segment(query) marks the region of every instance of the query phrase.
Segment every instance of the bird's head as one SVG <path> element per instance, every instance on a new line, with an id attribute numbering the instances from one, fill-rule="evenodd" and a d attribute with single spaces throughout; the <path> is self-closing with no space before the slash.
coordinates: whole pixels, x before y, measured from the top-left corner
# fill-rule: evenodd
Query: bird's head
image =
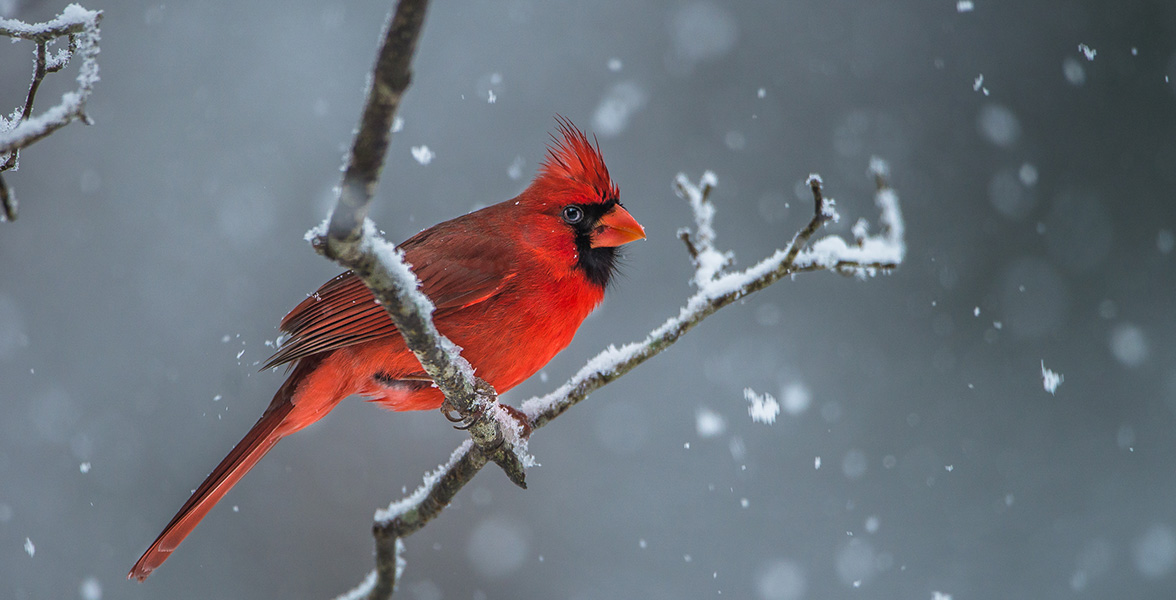
<path id="1" fill-rule="evenodd" d="M 577 265 L 590 281 L 604 288 L 615 268 L 618 247 L 645 237 L 644 229 L 620 203 L 618 189 L 611 179 L 598 147 L 568 120 L 559 117 L 559 137 L 554 135 L 546 157 L 536 177 L 521 198 L 554 227 L 552 231 L 574 240 Z"/>

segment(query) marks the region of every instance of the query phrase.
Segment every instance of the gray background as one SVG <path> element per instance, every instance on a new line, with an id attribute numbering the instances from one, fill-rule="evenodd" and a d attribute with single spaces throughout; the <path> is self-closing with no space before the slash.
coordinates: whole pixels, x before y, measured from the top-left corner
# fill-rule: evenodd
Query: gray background
<path id="1" fill-rule="evenodd" d="M 802 179 L 818 170 L 842 212 L 841 233 L 862 215 L 876 222 L 866 164 L 872 154 L 889 159 L 907 218 L 909 255 L 898 273 L 865 282 L 819 273 L 781 283 L 717 314 L 662 356 L 606 388 L 535 436 L 529 492 L 513 488 L 499 472 L 482 472 L 435 524 L 408 540 L 407 598 L 841 598 L 930 599 L 936 590 L 956 598 L 1172 598 L 1176 591 L 1176 327 L 1171 310 L 1176 283 L 1176 82 L 1176 6 L 1170 2 L 976 1 L 974 12 L 958 14 L 954 0 L 782 2 L 484 1 L 437 2 L 428 20 L 373 216 L 392 240 L 520 191 L 534 172 L 558 112 L 596 135 L 626 204 L 650 234 L 630 249 L 623 276 L 568 350 L 506 398 L 515 403 L 555 387 L 606 344 L 636 340 L 673 313 L 689 293 L 690 266 L 674 232 L 691 218 L 670 187 L 675 173 L 717 172 L 718 239 L 747 265 L 782 244 L 810 215 Z M 20 171 L 6 175 L 22 200 L 20 219 L 0 227 L 0 598 L 329 598 L 357 584 L 372 566 L 371 513 L 414 486 L 463 439 L 437 413 L 391 414 L 354 399 L 272 452 L 144 585 L 124 582 L 125 572 L 195 486 L 258 417 L 283 375 L 255 372 L 283 314 L 338 270 L 303 243 L 302 232 L 322 220 L 357 113 L 388 3 L 200 1 L 165 4 L 86 0 L 104 13 L 100 82 L 90 105 L 94 127 L 72 126 L 24 152 Z M 0 105 L 16 106 L 31 70 L 31 44 L 0 44 Z M 810 404 L 769 426 L 749 420 L 744 387 Z M 26 20 L 47 20 L 62 6 L 41 1 L 9 13 Z M 1055 397 L 1042 390 L 1041 361 L 1066 377 Z M 721 434 L 699 434 L 699 411 L 723 418 Z M 72 81 L 56 75 L 40 97 L 46 108 Z M 437 155 L 424 167 L 409 152 L 423 143 Z M 1088 62 L 1078 44 L 1098 50 Z"/>

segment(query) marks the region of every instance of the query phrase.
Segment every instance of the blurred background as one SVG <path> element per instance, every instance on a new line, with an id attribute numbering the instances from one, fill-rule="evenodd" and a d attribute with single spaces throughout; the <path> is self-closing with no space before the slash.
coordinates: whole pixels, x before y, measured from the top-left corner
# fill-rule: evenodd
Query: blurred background
<path id="1" fill-rule="evenodd" d="M 888 160 L 907 221 L 908 262 L 892 275 L 863 282 L 823 272 L 782 282 L 718 313 L 669 350 L 538 432 L 530 445 L 539 462 L 524 492 L 488 468 L 435 523 L 409 539 L 400 596 L 413 599 L 562 598 L 932 599 L 1171 598 L 1176 595 L 1176 9 L 1172 2 L 873 0 L 807 2 L 461 0 L 431 7 L 373 216 L 391 240 L 519 192 L 534 173 L 559 113 L 596 135 L 625 203 L 650 235 L 630 248 L 622 277 L 570 347 L 536 377 L 505 396 L 513 404 L 553 389 L 607 344 L 638 340 L 673 314 L 690 292 L 691 265 L 675 231 L 692 220 L 670 185 L 676 173 L 715 171 L 718 239 L 746 267 L 787 241 L 811 216 L 805 176 L 819 171 L 843 216 L 829 231 L 845 234 L 860 216 L 877 223 L 867 162 L 873 154 Z M 222 502 L 164 566 L 142 586 L 124 581 L 127 570 L 193 489 L 254 422 L 284 375 L 258 371 L 286 311 L 339 271 L 302 241 L 325 214 L 357 116 L 389 2 L 149 2 L 86 0 L 85 7 L 103 10 L 100 81 L 88 107 L 94 126 L 72 125 L 22 153 L 20 171 L 4 174 L 21 201 L 19 220 L 0 226 L 0 598 L 332 598 L 356 585 L 372 567 L 371 515 L 412 488 L 465 438 L 436 413 L 391 414 L 354 398 L 320 423 L 281 444 Z M 32 67 L 32 43 L 0 44 L 0 106 L 22 103 Z M 751 421 L 743 389 L 774 395 L 784 409 L 774 426 Z M 48 21 L 64 4 L 7 0 L 0 8 L 25 21 Z M 76 67 L 47 79 L 38 104 L 43 111 L 72 86 Z M 1053 396 L 1043 388 L 1042 366 L 1065 377 Z"/>

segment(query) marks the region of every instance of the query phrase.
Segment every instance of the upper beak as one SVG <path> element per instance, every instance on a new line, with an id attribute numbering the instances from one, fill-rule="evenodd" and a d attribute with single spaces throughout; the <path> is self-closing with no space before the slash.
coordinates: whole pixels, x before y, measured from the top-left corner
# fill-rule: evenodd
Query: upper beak
<path id="1" fill-rule="evenodd" d="M 590 246 L 594 248 L 603 247 L 616 247 L 640 239 L 645 239 L 645 230 L 621 205 L 617 204 L 599 220 L 598 224 L 591 236 Z"/>

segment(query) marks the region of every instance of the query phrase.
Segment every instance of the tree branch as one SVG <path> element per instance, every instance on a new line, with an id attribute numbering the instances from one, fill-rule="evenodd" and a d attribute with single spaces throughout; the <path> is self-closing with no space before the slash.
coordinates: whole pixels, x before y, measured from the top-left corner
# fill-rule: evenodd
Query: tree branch
<path id="1" fill-rule="evenodd" d="M 36 45 L 33 76 L 23 107 L 18 107 L 9 118 L 0 116 L 0 156 L 4 157 L 0 165 L 0 172 L 19 169 L 19 151 L 76 120 L 90 123 L 85 113 L 85 104 L 98 77 L 99 28 L 102 12 L 86 10 L 75 3 L 65 8 L 59 16 L 49 22 L 30 24 L 15 20 L 0 19 L 0 36 L 34 41 Z M 78 88 L 63 95 L 60 103 L 34 118 L 32 112 L 36 94 L 46 74 L 60 71 L 76 53 L 81 55 L 82 61 L 77 78 Z M 15 221 L 17 214 L 17 201 L 4 181 L 0 176 L 0 220 Z M 68 37 L 68 47 L 50 56 L 47 48 L 61 37 Z"/>
<path id="2" fill-rule="evenodd" d="M 460 355 L 457 346 L 438 332 L 432 321 L 433 304 L 423 293 L 402 252 L 383 239 L 367 215 L 384 163 L 399 102 L 411 81 L 411 64 L 428 5 L 428 0 L 400 0 L 386 27 L 372 75 L 363 114 L 350 151 L 335 206 L 328 220 L 306 234 L 316 251 L 352 271 L 361 278 L 391 318 L 410 349 L 447 399 L 442 410 L 450 420 L 464 422 L 460 428 L 469 430 L 473 442 L 464 459 L 451 464 L 439 482 L 460 481 L 458 485 L 442 485 L 423 510 L 411 510 L 387 517 L 398 524 L 396 528 L 377 529 L 377 568 L 374 576 L 351 592 L 347 597 L 387 598 L 393 593 L 403 566 L 400 558 L 401 538 L 418 529 L 444 507 L 465 481 L 491 460 L 500 465 L 513 483 L 525 488 L 524 467 L 531 459 L 526 453 L 526 429 L 496 402 L 497 394 L 490 385 L 474 376 L 473 368 Z"/>
<path id="3" fill-rule="evenodd" d="M 733 259 L 732 253 L 714 250 L 713 207 L 706 198 L 718 180 L 708 171 L 697 186 L 680 173 L 675 182 L 677 193 L 689 202 L 695 217 L 697 230 L 680 232 L 696 265 L 693 281 L 699 289 L 674 316 L 648 334 L 643 341 L 606 349 L 591 360 L 570 380 L 546 396 L 525 400 L 521 409 L 533 429 L 542 427 L 597 390 L 668 348 L 690 329 L 721 308 L 796 273 L 830 270 L 866 276 L 888 271 L 900 265 L 905 253 L 902 219 L 897 197 L 885 184 L 885 164 L 876 158 L 870 163 L 877 185 L 875 200 L 882 213 L 883 235 L 861 239 L 856 247 L 851 247 L 838 237 L 829 235 L 810 247 L 806 243 L 822 224 L 836 217 L 831 201 L 823 198 L 819 177 L 811 176 L 809 182 L 814 195 L 814 213 L 808 225 L 794 236 L 792 243 L 744 271 L 723 272 Z M 484 448 L 466 441 L 454 451 L 448 462 L 425 476 L 422 485 L 409 496 L 376 513 L 373 534 L 376 540 L 377 568 L 364 584 L 356 588 L 348 598 L 388 598 L 403 562 L 400 558 L 403 538 L 418 530 L 439 514 L 488 461 Z M 843 251 L 828 247 L 819 251 L 814 246 L 835 246 L 830 240 L 840 241 Z M 715 268 L 714 255 L 720 256 L 723 266 Z"/>
<path id="4" fill-rule="evenodd" d="M 498 405 L 495 390 L 477 378 L 454 344 L 437 331 L 431 319 L 434 305 L 419 289 L 419 283 L 400 251 L 379 236 L 374 224 L 366 218 L 383 166 L 398 105 L 411 80 L 411 62 L 427 8 L 428 0 L 400 0 L 385 30 L 360 123 L 349 157 L 334 209 L 328 220 L 306 234 L 318 252 L 357 273 L 383 306 L 422 365 L 446 397 L 443 412 L 455 411 L 472 436 L 452 453 L 448 462 L 427 475 L 417 491 L 376 514 L 373 534 L 376 544 L 376 567 L 361 584 L 339 599 L 384 599 L 393 595 L 403 569 L 403 539 L 436 518 L 460 491 L 489 461 L 497 462 L 518 485 L 525 487 L 522 468 L 534 462 L 526 452 L 529 431 L 547 424 L 594 391 L 659 353 L 716 310 L 793 273 L 832 269 L 869 274 L 896 267 L 902 261 L 903 247 L 901 217 L 895 196 L 886 189 L 880 167 L 876 171 L 885 238 L 858 236 L 855 249 L 832 235 L 810 248 L 806 243 L 825 221 L 836 218 L 832 202 L 822 198 L 819 177 L 810 177 L 816 208 L 812 221 L 782 250 L 743 271 L 728 273 L 734 254 L 714 250 L 713 207 L 707 196 L 718 180 L 709 171 L 696 186 L 681 174 L 676 181 L 678 194 L 689 201 L 695 217 L 696 230 L 680 232 L 695 265 L 694 283 L 698 290 L 678 313 L 640 342 L 606 349 L 564 385 L 547 396 L 526 401 L 520 412 Z"/>

